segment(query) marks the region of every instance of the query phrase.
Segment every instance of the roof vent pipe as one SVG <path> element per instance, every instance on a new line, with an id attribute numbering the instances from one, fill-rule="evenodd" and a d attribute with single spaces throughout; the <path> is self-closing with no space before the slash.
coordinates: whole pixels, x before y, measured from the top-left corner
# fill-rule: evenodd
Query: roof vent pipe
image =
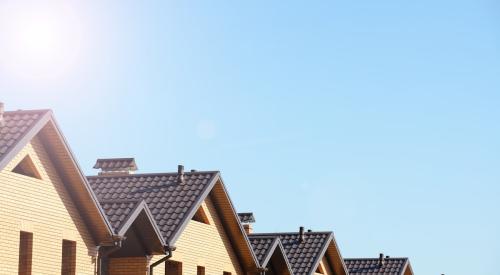
<path id="1" fill-rule="evenodd" d="M 2 102 L 0 102 L 0 127 L 4 126 L 5 124 L 4 117 L 3 119 L 4 109 L 4 103 Z"/>
<path id="2" fill-rule="evenodd" d="M 310 233 L 312 232 L 312 229 L 308 229 L 307 232 Z"/>
<path id="3" fill-rule="evenodd" d="M 299 228 L 299 242 L 301 243 L 303 242 L 305 238 L 304 237 L 304 228 L 305 227 L 301 226 Z"/>
<path id="4" fill-rule="evenodd" d="M 182 165 L 178 165 L 178 175 L 177 182 L 180 183 L 184 182 L 184 166 Z"/>
<path id="5" fill-rule="evenodd" d="M 379 255 L 379 260 L 378 262 L 379 266 L 383 266 L 384 264 L 384 255 L 385 254 L 381 253 Z"/>

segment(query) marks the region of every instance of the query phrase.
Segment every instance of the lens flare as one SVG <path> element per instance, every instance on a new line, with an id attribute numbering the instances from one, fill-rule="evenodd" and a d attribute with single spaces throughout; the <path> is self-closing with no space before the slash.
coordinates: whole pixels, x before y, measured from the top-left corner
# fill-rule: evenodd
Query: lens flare
<path id="1" fill-rule="evenodd" d="M 58 78 L 70 71 L 78 58 L 81 47 L 81 29 L 76 15 L 72 9 L 63 3 L 39 5 L 35 2 L 28 4 L 10 3 L 0 3 L 0 70 L 13 76 L 32 79 L 37 78 L 47 79 L 52 78 Z"/>

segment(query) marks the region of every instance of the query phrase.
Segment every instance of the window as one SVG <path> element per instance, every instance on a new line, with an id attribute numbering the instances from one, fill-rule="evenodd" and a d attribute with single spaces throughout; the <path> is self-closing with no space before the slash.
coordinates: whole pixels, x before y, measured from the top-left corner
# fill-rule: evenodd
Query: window
<path id="1" fill-rule="evenodd" d="M 21 231 L 20 234 L 19 251 L 18 274 L 21 275 L 31 275 L 32 267 L 32 253 L 33 235 L 32 233 Z"/>
<path id="2" fill-rule="evenodd" d="M 231 272 L 227 272 L 225 271 L 224 270 L 223 275 L 231 275 Z"/>
<path id="3" fill-rule="evenodd" d="M 166 262 L 165 263 L 165 275 L 182 275 L 182 263 L 180 262 L 172 261 L 168 261 Z"/>
<path id="4" fill-rule="evenodd" d="M 41 177 L 29 155 L 25 156 L 21 162 L 11 171 L 13 172 L 27 176 L 39 179 L 41 179 Z"/>
<path id="5" fill-rule="evenodd" d="M 61 271 L 61 275 L 75 275 L 76 271 L 76 242 L 73 241 L 63 240 L 62 247 L 62 256 Z"/>
<path id="6" fill-rule="evenodd" d="M 203 266 L 197 266 L 197 275 L 205 275 L 205 267 Z"/>
<path id="7" fill-rule="evenodd" d="M 192 219 L 198 222 L 204 223 L 206 224 L 210 224 L 207 216 L 205 212 L 205 211 L 201 205 L 195 214 Z"/>

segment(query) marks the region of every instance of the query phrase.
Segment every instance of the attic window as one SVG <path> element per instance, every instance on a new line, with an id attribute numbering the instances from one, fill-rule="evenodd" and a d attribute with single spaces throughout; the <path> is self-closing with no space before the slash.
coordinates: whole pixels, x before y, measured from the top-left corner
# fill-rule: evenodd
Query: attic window
<path id="1" fill-rule="evenodd" d="M 318 266 L 318 267 L 315 273 L 321 274 L 325 274 L 324 269 L 322 264 L 320 263 Z"/>
<path id="2" fill-rule="evenodd" d="M 192 219 L 195 221 L 200 222 L 206 224 L 210 224 L 207 216 L 205 212 L 205 211 L 201 205 L 195 214 Z"/>
<path id="3" fill-rule="evenodd" d="M 21 161 L 12 171 L 12 172 L 31 177 L 39 179 L 41 179 L 40 173 L 38 171 L 30 156 L 26 155 Z"/>

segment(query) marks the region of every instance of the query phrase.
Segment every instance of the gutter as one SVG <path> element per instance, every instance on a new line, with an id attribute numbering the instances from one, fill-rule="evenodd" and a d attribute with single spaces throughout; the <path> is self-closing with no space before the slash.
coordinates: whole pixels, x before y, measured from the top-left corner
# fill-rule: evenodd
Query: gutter
<path id="1" fill-rule="evenodd" d="M 154 267 L 158 266 L 160 264 L 168 260 L 168 259 L 172 257 L 172 251 L 176 250 L 175 249 L 175 247 L 166 246 L 164 247 L 166 251 L 166 256 L 157 261 L 150 265 L 149 271 L 149 275 L 153 275 Z"/>

